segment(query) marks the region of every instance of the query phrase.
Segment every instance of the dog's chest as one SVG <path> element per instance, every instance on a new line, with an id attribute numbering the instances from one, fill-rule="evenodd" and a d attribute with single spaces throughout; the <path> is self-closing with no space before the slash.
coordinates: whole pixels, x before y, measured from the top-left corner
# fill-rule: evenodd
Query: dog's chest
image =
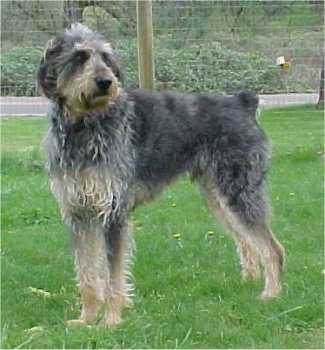
<path id="1" fill-rule="evenodd" d="M 92 165 L 92 164 L 100 162 L 105 161 L 105 156 L 109 153 L 110 143 L 110 138 L 103 137 L 102 133 L 98 131 L 96 132 L 92 132 L 86 129 L 86 130 L 80 132 L 75 134 L 70 134 L 68 133 L 62 136 L 61 137 L 59 148 L 60 148 L 60 160 L 61 166 L 68 166 L 75 167 L 79 165 L 87 166 L 87 163 Z"/>
<path id="2" fill-rule="evenodd" d="M 90 219 L 94 217 L 101 218 L 105 221 L 119 210 L 122 190 L 117 181 L 115 181 L 107 173 L 92 169 L 87 169 L 77 172 L 61 172 L 56 174 L 52 174 L 51 179 L 51 189 L 61 208 L 62 214 L 76 214 Z"/>

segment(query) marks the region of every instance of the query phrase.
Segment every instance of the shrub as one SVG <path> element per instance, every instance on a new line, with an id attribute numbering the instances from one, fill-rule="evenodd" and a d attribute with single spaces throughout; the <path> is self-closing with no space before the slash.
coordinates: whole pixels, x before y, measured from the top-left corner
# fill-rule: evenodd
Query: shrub
<path id="1" fill-rule="evenodd" d="M 244 53 L 237 52 L 226 48 L 216 42 L 209 45 L 205 44 L 188 46 L 184 46 L 182 50 L 157 50 L 156 65 L 156 80 L 158 88 L 169 88 L 190 91 L 216 91 L 225 93 L 229 93 L 241 89 L 246 88 L 259 93 L 272 93 L 284 90 L 281 74 L 279 70 L 271 60 L 258 54 Z"/>
<path id="2" fill-rule="evenodd" d="M 35 74 L 37 65 L 42 53 L 43 49 L 39 47 L 30 48 L 20 47 L 16 47 L 2 54 L 1 69 L 1 95 L 28 96 L 36 96 L 36 80 Z"/>
<path id="3" fill-rule="evenodd" d="M 245 88 L 249 89 L 257 93 L 303 92 L 308 90 L 305 79 L 291 79 L 289 74 L 285 80 L 282 74 L 288 74 L 281 71 L 272 60 L 257 53 L 243 53 L 229 49 L 216 42 L 196 44 L 186 44 L 181 48 L 166 44 L 166 40 L 162 37 L 155 40 L 155 56 L 156 86 L 157 90 L 169 89 L 192 92 L 205 91 L 215 91 L 221 93 L 230 93 Z M 2 95 L 28 96 L 36 96 L 35 74 L 38 62 L 44 49 L 40 47 L 29 48 L 17 47 L 3 53 L 1 65 L 2 77 L 1 91 Z M 137 39 L 119 39 L 117 47 L 121 62 L 125 85 L 133 87 L 138 86 Z"/>

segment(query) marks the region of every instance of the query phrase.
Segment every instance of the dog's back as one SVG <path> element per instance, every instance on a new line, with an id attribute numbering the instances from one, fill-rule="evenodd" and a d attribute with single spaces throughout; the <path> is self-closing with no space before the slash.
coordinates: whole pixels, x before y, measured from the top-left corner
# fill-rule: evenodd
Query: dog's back
<path id="1" fill-rule="evenodd" d="M 239 137 L 246 135 L 252 129 L 259 134 L 265 135 L 261 128 L 257 126 L 256 117 L 259 101 L 258 97 L 249 91 L 242 91 L 237 94 L 229 96 L 219 95 L 207 93 L 195 94 L 188 94 L 172 92 L 149 93 L 139 89 L 128 91 L 129 98 L 134 104 L 135 119 L 134 124 L 140 143 L 146 141 L 148 137 L 152 138 L 159 137 L 159 144 L 166 142 L 185 140 L 193 145 L 193 142 L 212 142 L 225 133 L 230 133 L 235 134 Z M 167 140 L 168 137 L 173 140 Z"/>
<path id="2" fill-rule="evenodd" d="M 220 95 L 209 93 L 190 94 L 174 92 L 169 91 L 152 93 L 139 89 L 126 90 L 130 98 L 135 104 L 135 112 L 137 117 L 149 119 L 147 120 L 150 124 L 151 119 L 157 116 L 160 120 L 167 116 L 171 116 L 174 120 L 178 118 L 182 118 L 189 119 L 192 115 L 196 118 L 200 118 L 200 116 L 210 116 L 215 119 L 222 116 L 222 109 L 226 110 L 227 114 L 231 110 L 240 112 L 240 116 L 247 117 L 255 119 L 259 104 L 259 99 L 256 95 L 246 89 L 234 95 Z"/>
<path id="3" fill-rule="evenodd" d="M 137 175 L 144 181 L 153 181 L 164 178 L 167 183 L 184 171 L 196 172 L 199 162 L 201 167 L 205 167 L 215 159 L 234 159 L 243 158 L 256 149 L 261 154 L 260 158 L 265 160 L 261 173 L 265 170 L 268 158 L 269 148 L 267 137 L 256 121 L 255 117 L 258 105 L 258 98 L 250 92 L 244 91 L 232 96 L 226 96 L 211 94 L 184 94 L 168 92 L 156 93 L 150 93 L 139 90 L 130 90 L 129 96 L 133 102 L 135 115 L 134 126 L 136 138 L 135 145 L 139 157 L 141 161 L 137 163 Z"/>

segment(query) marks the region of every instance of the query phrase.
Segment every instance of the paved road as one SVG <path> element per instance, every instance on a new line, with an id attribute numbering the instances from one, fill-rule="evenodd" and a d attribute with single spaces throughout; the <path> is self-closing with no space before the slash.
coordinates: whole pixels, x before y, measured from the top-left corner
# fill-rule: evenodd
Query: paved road
<path id="1" fill-rule="evenodd" d="M 49 103 L 47 99 L 42 97 L 0 97 L 0 116 L 14 115 L 17 116 L 29 116 L 46 115 L 49 108 Z M 260 103 L 261 107 L 267 107 L 284 106 L 300 104 L 316 104 L 318 100 L 318 94 L 298 94 L 292 93 L 294 94 L 268 95 L 260 95 Z"/>
<path id="2" fill-rule="evenodd" d="M 3 116 L 9 115 L 22 116 L 29 116 L 46 115 L 49 108 L 49 103 L 47 99 L 42 97 L 0 97 L 0 115 Z"/>

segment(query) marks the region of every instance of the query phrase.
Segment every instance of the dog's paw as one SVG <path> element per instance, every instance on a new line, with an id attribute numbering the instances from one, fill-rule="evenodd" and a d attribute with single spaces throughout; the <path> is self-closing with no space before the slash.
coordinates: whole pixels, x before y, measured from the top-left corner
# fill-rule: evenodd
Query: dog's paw
<path id="1" fill-rule="evenodd" d="M 68 320 L 67 322 L 67 326 L 72 328 L 77 327 L 83 326 L 87 324 L 86 323 L 84 320 L 78 319 L 74 319 L 72 320 Z"/>
<path id="2" fill-rule="evenodd" d="M 106 316 L 106 326 L 109 328 L 115 328 L 121 324 L 123 322 L 121 318 L 118 314 L 114 313 L 111 313 Z"/>

